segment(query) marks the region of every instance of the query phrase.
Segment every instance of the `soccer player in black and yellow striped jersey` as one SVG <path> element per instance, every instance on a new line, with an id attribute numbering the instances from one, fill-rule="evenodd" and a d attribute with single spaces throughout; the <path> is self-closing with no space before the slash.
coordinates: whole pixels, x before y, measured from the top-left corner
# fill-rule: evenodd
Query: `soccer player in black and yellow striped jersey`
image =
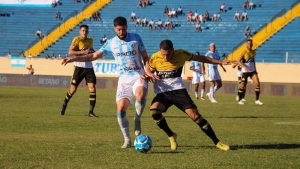
<path id="1" fill-rule="evenodd" d="M 250 77 L 254 83 L 255 84 L 255 88 L 256 98 L 255 104 L 262 105 L 264 104 L 259 100 L 260 92 L 260 82 L 257 73 L 255 61 L 256 52 L 257 51 L 252 49 L 253 43 L 251 39 L 248 39 L 246 42 L 246 48 L 242 51 L 238 60 L 239 65 L 242 67 L 242 75 L 241 82 L 239 85 L 238 91 L 239 97 L 239 104 L 243 105 L 245 103 L 242 101 L 244 94 L 245 96 L 245 91 L 248 77 Z"/>
<path id="2" fill-rule="evenodd" d="M 172 150 L 176 150 L 178 146 L 176 139 L 177 135 L 169 127 L 166 120 L 163 116 L 162 113 L 167 111 L 170 106 L 174 105 L 189 116 L 200 128 L 206 135 L 212 139 L 217 148 L 224 150 L 228 150 L 231 148 L 229 146 L 220 142 L 209 123 L 201 116 L 195 104 L 189 95 L 184 85 L 181 75 L 183 67 L 186 61 L 190 61 L 192 60 L 201 62 L 205 63 L 224 64 L 224 65 L 229 64 L 229 62 L 217 60 L 204 56 L 198 55 L 194 55 L 191 53 L 181 49 L 174 50 L 172 42 L 169 40 L 163 40 L 160 44 L 160 50 L 152 55 L 150 62 L 150 67 L 156 74 L 160 79 L 158 80 L 153 79 L 150 77 L 151 80 L 154 80 L 154 91 L 157 95 L 155 97 L 152 101 L 150 108 L 150 113 L 158 126 L 160 128 L 168 135 Z M 150 78 L 145 74 L 140 78 L 143 80 Z"/>
<path id="3" fill-rule="evenodd" d="M 80 84 L 84 78 L 88 86 L 88 88 L 90 92 L 89 100 L 90 102 L 90 106 L 88 116 L 91 117 L 99 117 L 94 114 L 94 109 L 96 102 L 96 86 L 95 88 L 96 81 L 96 77 L 93 68 L 92 62 L 74 62 L 74 66 L 75 66 L 73 75 L 71 80 L 71 84 L 70 88 L 65 97 L 64 102 L 61 109 L 60 114 L 64 115 L 69 101 L 75 93 L 79 84 Z M 95 52 L 93 49 L 93 39 L 90 37 L 88 37 L 88 26 L 86 25 L 81 25 L 79 31 L 80 36 L 77 36 L 73 38 L 71 45 L 69 49 L 69 55 L 79 56 L 80 55 L 87 55 L 87 54 Z"/>

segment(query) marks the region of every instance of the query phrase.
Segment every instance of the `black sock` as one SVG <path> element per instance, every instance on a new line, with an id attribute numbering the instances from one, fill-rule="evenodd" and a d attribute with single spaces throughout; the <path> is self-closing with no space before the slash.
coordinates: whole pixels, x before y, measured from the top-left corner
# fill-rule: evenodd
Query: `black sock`
<path id="1" fill-rule="evenodd" d="M 203 119 L 199 122 L 201 123 L 197 123 L 197 121 L 195 121 L 201 129 L 207 136 L 211 138 L 211 139 L 214 143 L 216 145 L 219 141 L 219 140 L 215 134 L 212 128 L 208 122 L 204 119 Z"/>
<path id="2" fill-rule="evenodd" d="M 260 92 L 260 86 L 256 86 L 255 91 L 256 96 L 256 100 L 259 100 Z"/>
<path id="3" fill-rule="evenodd" d="M 64 103 L 64 105 L 67 105 L 69 101 L 72 97 L 72 93 L 71 95 L 69 91 L 68 91 L 65 98 Z"/>
<path id="4" fill-rule="evenodd" d="M 245 92 L 245 88 L 243 87 L 239 87 L 238 92 L 239 98 L 239 102 L 242 98 L 243 100 L 243 96 L 246 94 L 244 94 Z"/>
<path id="5" fill-rule="evenodd" d="M 96 92 L 90 92 L 89 100 L 90 102 L 90 108 L 89 112 L 93 112 L 94 110 L 94 109 L 96 102 Z"/>
<path id="6" fill-rule="evenodd" d="M 161 113 L 157 113 L 159 114 L 152 114 L 152 116 L 154 120 L 160 129 L 162 129 L 168 136 L 169 137 L 173 136 L 173 132 L 172 131 L 169 127 L 167 123 L 165 118 L 163 117 Z"/>

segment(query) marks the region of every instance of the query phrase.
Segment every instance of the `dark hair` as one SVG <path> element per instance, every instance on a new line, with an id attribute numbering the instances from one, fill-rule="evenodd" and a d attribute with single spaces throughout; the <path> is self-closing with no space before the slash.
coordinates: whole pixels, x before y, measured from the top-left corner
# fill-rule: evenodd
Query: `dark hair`
<path id="1" fill-rule="evenodd" d="M 118 26 L 127 26 L 127 22 L 126 18 L 125 18 L 121 16 L 117 17 L 116 17 L 113 22 L 113 23 L 115 27 Z"/>
<path id="2" fill-rule="evenodd" d="M 198 51 L 194 53 L 196 54 L 201 54 L 198 52 Z"/>
<path id="3" fill-rule="evenodd" d="M 248 39 L 246 42 L 251 41 L 249 42 L 253 42 L 252 39 Z"/>
<path id="4" fill-rule="evenodd" d="M 170 50 L 173 49 L 173 44 L 171 40 L 164 40 L 162 41 L 161 41 L 160 45 L 160 49 L 166 50 Z"/>
<path id="5" fill-rule="evenodd" d="M 88 25 L 83 24 L 83 25 L 80 26 L 80 29 L 83 28 L 89 29 Z"/>

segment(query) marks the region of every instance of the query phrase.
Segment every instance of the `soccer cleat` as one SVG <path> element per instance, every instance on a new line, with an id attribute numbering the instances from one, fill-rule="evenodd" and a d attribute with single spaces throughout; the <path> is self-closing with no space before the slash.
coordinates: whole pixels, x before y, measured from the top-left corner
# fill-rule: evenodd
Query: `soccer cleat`
<path id="1" fill-rule="evenodd" d="M 243 98 L 242 101 L 245 102 L 247 101 Z"/>
<path id="2" fill-rule="evenodd" d="M 236 99 L 236 101 L 239 101 L 239 96 L 237 94 Z"/>
<path id="3" fill-rule="evenodd" d="M 203 97 L 199 98 L 202 100 L 205 100 L 205 98 Z"/>
<path id="4" fill-rule="evenodd" d="M 197 100 L 200 98 L 196 97 L 196 101 Z"/>
<path id="5" fill-rule="evenodd" d="M 207 93 L 206 95 L 209 99 L 210 100 L 211 100 L 211 96 L 210 93 Z"/>
<path id="6" fill-rule="evenodd" d="M 178 145 L 176 141 L 177 137 L 177 134 L 175 133 L 172 134 L 174 135 L 168 138 L 170 142 L 171 146 L 171 150 L 176 150 L 178 147 Z"/>
<path id="7" fill-rule="evenodd" d="M 226 151 L 230 149 L 230 146 L 222 143 L 220 140 L 216 145 L 216 147 L 222 150 Z"/>
<path id="8" fill-rule="evenodd" d="M 92 112 L 89 112 L 88 117 L 99 117 Z"/>
<path id="9" fill-rule="evenodd" d="M 131 146 L 131 141 L 129 140 L 130 141 L 125 141 L 123 145 L 122 144 L 121 148 L 130 148 Z"/>
<path id="10" fill-rule="evenodd" d="M 243 105 L 245 104 L 241 99 L 238 103 L 238 104 Z"/>
<path id="11" fill-rule="evenodd" d="M 66 111 L 67 105 L 65 104 L 63 104 L 61 109 L 60 114 L 63 115 L 65 114 L 65 109 Z"/>
<path id="12" fill-rule="evenodd" d="M 217 102 L 213 97 L 211 100 L 212 103 L 217 103 Z"/>
<path id="13" fill-rule="evenodd" d="M 262 105 L 264 104 L 259 100 L 257 100 L 256 99 L 255 104 Z"/>
<path id="14" fill-rule="evenodd" d="M 138 137 L 141 133 L 141 122 L 139 121 L 135 121 L 134 129 L 136 137 L 137 135 Z"/>

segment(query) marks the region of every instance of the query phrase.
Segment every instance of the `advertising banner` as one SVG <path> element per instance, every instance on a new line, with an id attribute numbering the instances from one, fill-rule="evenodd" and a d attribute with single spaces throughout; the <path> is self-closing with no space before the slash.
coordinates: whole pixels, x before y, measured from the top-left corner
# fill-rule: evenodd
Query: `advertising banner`
<path id="1" fill-rule="evenodd" d="M 51 7 L 52 1 L 53 0 L 0 0 L 0 6 L 8 6 L 25 7 Z"/>

